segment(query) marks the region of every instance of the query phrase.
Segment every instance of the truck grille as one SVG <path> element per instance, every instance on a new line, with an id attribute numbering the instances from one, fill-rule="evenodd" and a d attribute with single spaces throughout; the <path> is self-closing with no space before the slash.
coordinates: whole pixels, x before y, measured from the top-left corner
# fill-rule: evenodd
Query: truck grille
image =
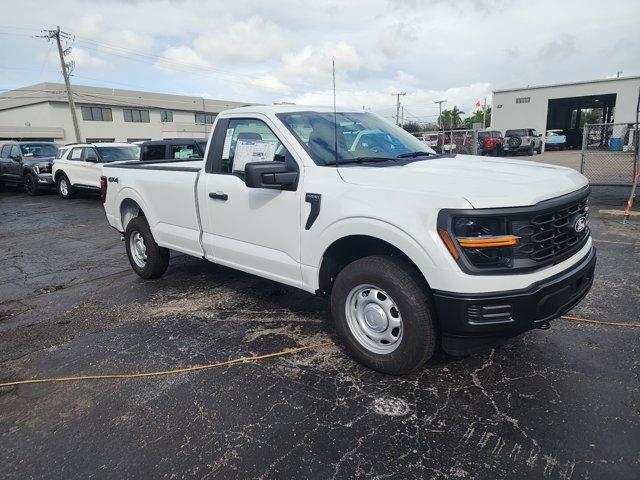
<path id="1" fill-rule="evenodd" d="M 569 257 L 583 246 L 589 235 L 589 228 L 585 224 L 583 229 L 575 227 L 580 218 L 588 219 L 588 191 L 582 198 L 574 199 L 564 204 L 559 205 L 549 210 L 532 212 L 531 218 L 521 219 L 513 219 L 511 226 L 512 233 L 520 237 L 520 242 L 515 251 L 515 259 L 530 259 L 538 264 L 557 263 Z"/>

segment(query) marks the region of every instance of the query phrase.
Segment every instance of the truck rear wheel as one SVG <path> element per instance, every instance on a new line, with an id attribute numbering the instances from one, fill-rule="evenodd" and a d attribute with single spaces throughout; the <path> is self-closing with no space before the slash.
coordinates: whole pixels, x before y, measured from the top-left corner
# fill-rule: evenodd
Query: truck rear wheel
<path id="1" fill-rule="evenodd" d="M 157 278 L 163 275 L 168 267 L 170 256 L 170 252 L 168 249 L 158 246 L 153 237 L 147 221 L 145 217 L 136 217 L 129 221 L 125 233 L 125 243 L 127 255 L 133 270 L 141 277 L 147 279 Z"/>
<path id="2" fill-rule="evenodd" d="M 337 330 L 352 356 L 369 368 L 385 373 L 397 375 L 408 373 L 420 367 L 433 356 L 437 341 L 437 330 L 432 302 L 424 281 L 420 277 L 420 273 L 405 259 L 389 256 L 370 256 L 355 261 L 345 267 L 338 275 L 333 286 L 331 298 L 331 307 Z"/>

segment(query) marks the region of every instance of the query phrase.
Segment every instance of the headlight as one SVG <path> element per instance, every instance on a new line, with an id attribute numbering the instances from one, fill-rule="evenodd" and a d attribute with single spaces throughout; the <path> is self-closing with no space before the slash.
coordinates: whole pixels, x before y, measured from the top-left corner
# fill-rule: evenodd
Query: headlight
<path id="1" fill-rule="evenodd" d="M 38 165 L 34 165 L 33 168 L 33 169 L 36 174 L 40 174 L 40 169 Z"/>
<path id="2" fill-rule="evenodd" d="M 453 217 L 450 224 L 451 236 L 446 235 L 444 228 L 439 230 L 440 235 L 454 258 L 458 260 L 461 256 L 475 268 L 507 268 L 511 266 L 513 255 L 513 247 L 518 244 L 519 237 L 508 234 L 508 223 L 506 217 Z"/>

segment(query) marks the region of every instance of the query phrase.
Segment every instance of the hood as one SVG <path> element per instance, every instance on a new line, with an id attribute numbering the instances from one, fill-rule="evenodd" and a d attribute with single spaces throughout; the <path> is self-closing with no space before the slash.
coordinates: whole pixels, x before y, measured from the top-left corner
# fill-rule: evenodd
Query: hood
<path id="1" fill-rule="evenodd" d="M 466 155 L 458 155 L 453 157 L 420 160 L 403 166 L 376 167 L 366 166 L 344 166 L 339 169 L 342 180 L 351 184 L 384 188 L 439 193 L 448 196 L 456 194 L 465 199 L 475 208 L 493 208 L 527 206 L 552 198 L 564 195 L 586 186 L 588 182 L 585 177 L 573 169 L 535 162 Z"/>

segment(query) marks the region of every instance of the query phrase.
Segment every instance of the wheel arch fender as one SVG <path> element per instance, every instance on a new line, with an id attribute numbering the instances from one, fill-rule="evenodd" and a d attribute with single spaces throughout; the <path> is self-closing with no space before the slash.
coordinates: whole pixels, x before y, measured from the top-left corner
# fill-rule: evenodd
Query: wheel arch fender
<path id="1" fill-rule="evenodd" d="M 156 222 L 154 214 L 139 194 L 132 188 L 126 187 L 119 191 L 115 205 L 114 213 L 119 223 L 119 230 L 124 232 L 129 221 L 133 218 L 140 216 L 145 216 L 152 231 Z"/>
<path id="2" fill-rule="evenodd" d="M 409 259 L 420 272 L 428 284 L 430 275 L 435 267 L 433 255 L 428 251 L 409 233 L 396 225 L 379 219 L 364 217 L 351 217 L 334 223 L 325 229 L 319 236 L 317 252 L 312 264 L 317 268 L 315 287 L 322 293 L 326 293 L 327 281 L 332 284 L 332 279 L 327 280 L 327 275 L 331 276 L 331 272 L 336 274 L 335 267 L 328 267 L 327 262 L 331 261 L 331 257 L 337 246 L 349 242 L 349 246 L 353 251 L 352 260 L 373 254 L 387 253 L 392 254 L 401 254 Z M 338 269 L 345 265 L 338 265 Z"/>

